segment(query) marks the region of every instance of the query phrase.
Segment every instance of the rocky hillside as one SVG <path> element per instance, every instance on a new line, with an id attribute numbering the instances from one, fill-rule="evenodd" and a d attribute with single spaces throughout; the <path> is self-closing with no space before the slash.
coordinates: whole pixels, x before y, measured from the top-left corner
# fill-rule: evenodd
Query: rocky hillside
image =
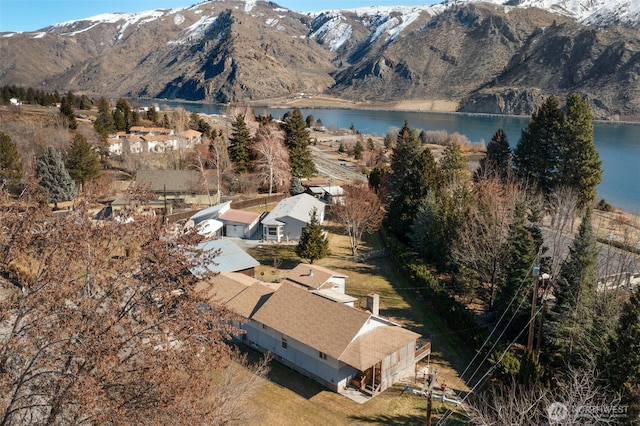
<path id="1" fill-rule="evenodd" d="M 220 102 L 237 102 L 294 96 L 299 93 L 328 94 L 355 101 L 382 102 L 414 99 L 454 101 L 461 111 L 529 115 L 547 94 L 562 96 L 577 90 L 591 101 L 598 118 L 639 116 L 640 108 L 640 6 L 633 0 L 450 0 L 436 6 L 380 7 L 298 14 L 271 2 L 223 0 L 200 3 L 184 9 L 150 11 L 136 14 L 109 14 L 50 26 L 34 33 L 0 33 L 0 85 L 12 84 L 113 96 L 176 98 Z"/>

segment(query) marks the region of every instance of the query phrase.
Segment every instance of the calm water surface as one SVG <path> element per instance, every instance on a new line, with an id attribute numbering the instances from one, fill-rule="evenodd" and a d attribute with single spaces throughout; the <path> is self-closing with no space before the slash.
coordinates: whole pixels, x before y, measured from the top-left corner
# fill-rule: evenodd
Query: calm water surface
<path id="1" fill-rule="evenodd" d="M 445 130 L 449 133 L 457 132 L 464 135 L 473 142 L 483 141 L 487 144 L 498 128 L 503 128 L 513 148 L 517 144 L 522 130 L 528 123 L 530 117 L 514 117 L 420 112 L 352 110 L 334 109 L 302 109 L 303 116 L 312 115 L 316 119 L 320 119 L 326 128 L 348 128 L 352 125 L 362 133 L 374 133 L 378 135 L 384 135 L 391 129 L 402 127 L 406 119 L 411 128 L 427 130 Z M 598 199 L 603 198 L 614 206 L 640 215 L 640 124 L 597 122 L 594 131 L 595 141 L 603 166 L 603 179 L 598 188 Z M 170 107 L 183 106 L 186 110 L 219 115 L 224 108 L 219 105 L 173 102 L 160 103 L 160 106 L 166 105 Z M 256 114 L 269 113 L 276 118 L 281 118 L 289 109 L 256 107 Z"/>

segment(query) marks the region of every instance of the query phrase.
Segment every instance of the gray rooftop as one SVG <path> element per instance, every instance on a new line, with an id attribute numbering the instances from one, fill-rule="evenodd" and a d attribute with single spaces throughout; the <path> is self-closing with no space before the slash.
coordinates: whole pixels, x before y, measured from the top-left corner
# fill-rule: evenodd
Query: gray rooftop
<path id="1" fill-rule="evenodd" d="M 314 207 L 318 210 L 319 221 L 322 217 L 321 213 L 327 205 L 322 201 L 308 194 L 303 193 L 295 196 L 289 197 L 279 202 L 275 207 L 261 222 L 265 225 L 281 225 L 284 223 L 279 219 L 288 217 L 293 218 L 302 222 L 309 222 L 311 217 L 311 213 Z"/>
<path id="2" fill-rule="evenodd" d="M 197 248 L 206 252 L 210 252 L 221 251 L 215 257 L 212 262 L 205 266 L 203 265 L 192 268 L 191 271 L 194 275 L 199 276 L 207 269 L 214 272 L 235 272 L 245 270 L 259 265 L 258 261 L 247 253 L 230 239 L 223 238 L 206 241 L 199 243 Z"/>

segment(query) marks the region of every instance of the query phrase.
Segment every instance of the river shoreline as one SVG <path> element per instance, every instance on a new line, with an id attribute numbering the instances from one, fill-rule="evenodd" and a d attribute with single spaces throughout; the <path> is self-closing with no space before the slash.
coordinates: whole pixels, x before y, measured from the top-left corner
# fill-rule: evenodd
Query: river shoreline
<path id="1" fill-rule="evenodd" d="M 417 99 L 398 101 L 379 102 L 363 101 L 351 101 L 325 95 L 301 95 L 293 98 L 280 98 L 266 99 L 234 104 L 219 104 L 202 101 L 189 101 L 174 99 L 143 99 L 147 101 L 152 101 L 157 103 L 172 102 L 217 105 L 222 108 L 246 105 L 256 108 L 292 109 L 296 107 L 302 109 L 338 109 L 366 111 L 424 112 L 429 113 L 463 115 L 485 117 L 501 117 L 530 118 L 530 115 L 480 113 L 458 112 L 457 108 L 458 104 L 452 101 L 433 99 Z M 616 120 L 599 118 L 593 121 L 600 123 L 640 125 L 640 117 L 636 120 Z"/>

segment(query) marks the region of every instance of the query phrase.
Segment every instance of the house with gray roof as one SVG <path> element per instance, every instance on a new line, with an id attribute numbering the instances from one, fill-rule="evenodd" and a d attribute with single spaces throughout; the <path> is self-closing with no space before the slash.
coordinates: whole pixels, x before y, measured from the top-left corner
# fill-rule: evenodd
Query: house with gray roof
<path id="1" fill-rule="evenodd" d="M 219 274 L 197 284 L 196 291 L 213 304 L 222 304 L 246 320 L 237 324 L 241 329 L 238 339 L 259 351 L 272 353 L 277 360 L 295 370 L 315 380 L 333 391 L 342 392 L 354 387 L 372 396 L 385 390 L 403 377 L 414 374 L 416 362 L 430 354 L 430 344 L 423 344 L 420 335 L 379 316 L 377 312 L 367 311 L 343 304 L 287 281 L 277 284 L 267 284 L 257 280 L 244 278 L 239 280 L 229 274 Z"/>
<path id="2" fill-rule="evenodd" d="M 226 238 L 219 238 L 217 239 L 212 239 L 201 242 L 197 245 L 197 249 L 205 253 L 210 253 L 216 255 L 211 259 L 207 259 L 203 264 L 193 267 L 190 271 L 197 276 L 204 276 L 208 271 L 213 272 L 238 272 L 253 277 L 255 272 L 255 267 L 259 265 L 259 262 L 231 240 Z"/>
<path id="3" fill-rule="evenodd" d="M 286 198 L 278 203 L 273 210 L 264 217 L 261 222 L 263 226 L 263 240 L 280 242 L 284 240 L 298 240 L 304 227 L 310 222 L 312 213 L 315 208 L 319 223 L 323 223 L 324 219 L 326 203 L 306 193 L 303 193 L 298 195 Z"/>

